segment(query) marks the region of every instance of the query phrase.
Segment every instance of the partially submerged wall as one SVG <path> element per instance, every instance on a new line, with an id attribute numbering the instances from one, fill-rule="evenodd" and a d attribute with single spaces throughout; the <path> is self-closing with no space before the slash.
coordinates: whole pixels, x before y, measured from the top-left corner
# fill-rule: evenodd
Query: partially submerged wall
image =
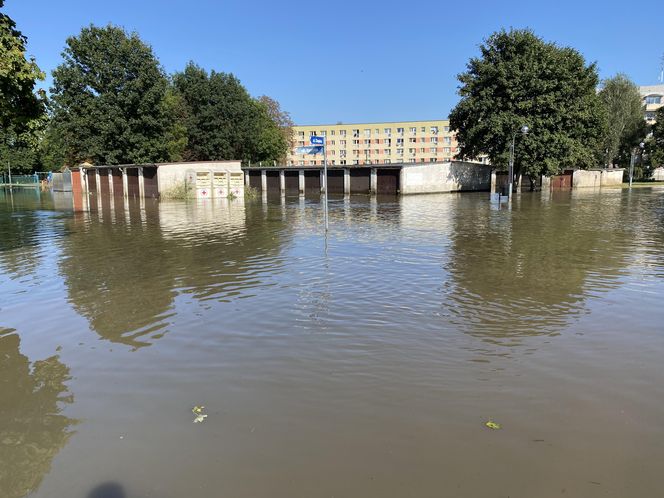
<path id="1" fill-rule="evenodd" d="M 201 171 L 222 172 L 226 171 L 233 172 L 241 172 L 241 161 L 211 161 L 207 162 L 195 162 L 167 163 L 159 164 L 157 169 L 159 190 L 161 194 L 179 187 L 185 183 L 191 183 L 195 177 L 195 173 Z M 194 173 L 193 178 L 188 178 L 192 172 Z"/>
<path id="2" fill-rule="evenodd" d="M 624 169 L 617 169 L 587 170 L 574 170 L 572 188 L 588 188 L 606 186 L 618 186 L 622 184 Z"/>
<path id="3" fill-rule="evenodd" d="M 477 163 L 454 161 L 443 163 L 426 163 L 414 165 L 404 165 L 401 171 L 400 190 L 402 194 L 435 193 L 462 191 L 489 191 L 491 184 L 491 166 Z"/>

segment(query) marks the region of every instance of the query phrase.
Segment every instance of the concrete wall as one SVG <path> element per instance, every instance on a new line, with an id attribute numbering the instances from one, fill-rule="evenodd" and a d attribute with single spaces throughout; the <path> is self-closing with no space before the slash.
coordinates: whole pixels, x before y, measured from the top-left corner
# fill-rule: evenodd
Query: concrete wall
<path id="1" fill-rule="evenodd" d="M 653 170 L 653 173 L 651 179 L 655 181 L 664 181 L 664 167 L 658 167 Z"/>
<path id="2" fill-rule="evenodd" d="M 601 170 L 577 170 L 573 172 L 572 188 L 585 188 L 605 186 L 618 186 L 622 184 L 623 176 L 623 169 L 605 169 Z"/>
<path id="3" fill-rule="evenodd" d="M 476 191 L 489 190 L 491 185 L 491 166 L 477 163 L 455 161 L 443 163 L 426 163 L 414 165 L 406 165 L 401 169 L 400 189 L 402 194 L 432 193 L 462 191 Z"/>
<path id="4" fill-rule="evenodd" d="M 241 161 L 211 161 L 207 162 L 194 162 L 172 163 L 166 163 L 158 164 L 157 174 L 158 176 L 158 187 L 161 194 L 185 182 L 191 183 L 194 178 L 187 178 L 189 173 L 193 172 L 195 177 L 195 172 L 200 171 L 206 171 L 219 172 L 223 171 L 236 172 L 241 172 Z"/>

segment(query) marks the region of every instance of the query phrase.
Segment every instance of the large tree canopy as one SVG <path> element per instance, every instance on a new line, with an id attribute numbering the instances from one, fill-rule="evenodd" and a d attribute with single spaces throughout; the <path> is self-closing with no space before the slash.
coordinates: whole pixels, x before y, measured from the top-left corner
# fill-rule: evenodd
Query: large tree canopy
<path id="1" fill-rule="evenodd" d="M 234 75 L 215 71 L 208 72 L 190 62 L 183 72 L 174 74 L 173 84 L 185 107 L 183 114 L 187 137 L 184 158 L 188 160 L 222 160 L 239 159 L 247 161 L 263 161 L 276 160 L 284 155 L 288 145 L 276 122 L 270 116 L 268 106 L 263 102 L 254 100 Z"/>
<path id="2" fill-rule="evenodd" d="M 646 134 L 646 124 L 644 120 L 642 99 L 637 86 L 624 74 L 619 74 L 614 77 L 604 81 L 599 95 L 607 115 L 603 137 L 601 154 L 606 165 L 617 164 L 626 165 L 624 160 L 629 161 L 630 149 L 644 139 Z"/>
<path id="3" fill-rule="evenodd" d="M 68 160 L 73 163 L 88 160 L 96 164 L 144 163 L 169 160 L 167 131 L 170 125 L 164 100 L 168 82 L 151 48 L 141 41 L 136 33 L 127 34 L 122 28 L 109 25 L 103 28 L 92 26 L 83 29 L 78 37 L 69 37 L 63 54 L 64 62 L 54 70 L 52 94 L 54 123 L 64 144 Z"/>
<path id="4" fill-rule="evenodd" d="M 43 100 L 43 95 L 39 96 L 35 93 L 35 83 L 45 77 L 33 58 L 26 58 L 26 37 L 17 29 L 14 21 L 4 12 L 0 12 L 0 125 L 4 131 L 10 128 L 19 134 L 25 131 L 31 121 L 40 117 L 44 113 Z M 4 0 L 0 0 L 0 8 L 4 7 Z"/>
<path id="5" fill-rule="evenodd" d="M 480 46 L 481 56 L 469 60 L 466 72 L 459 75 L 461 99 L 450 115 L 451 127 L 457 131 L 461 157 L 472 158 L 487 155 L 494 165 L 505 168 L 508 164 L 509 146 L 514 132 L 526 124 L 532 131 L 527 135 L 518 137 L 516 141 L 515 171 L 534 177 L 544 174 L 552 174 L 566 168 L 579 167 L 585 168 L 595 165 L 595 156 L 604 120 L 604 112 L 596 92 L 598 78 L 595 64 L 586 65 L 584 59 L 576 50 L 543 41 L 530 30 L 502 30 L 492 35 Z"/>

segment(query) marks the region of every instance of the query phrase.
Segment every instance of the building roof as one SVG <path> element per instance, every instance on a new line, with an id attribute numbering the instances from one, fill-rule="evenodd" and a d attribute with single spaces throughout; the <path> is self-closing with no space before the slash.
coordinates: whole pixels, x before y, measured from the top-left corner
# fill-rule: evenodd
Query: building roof
<path id="1" fill-rule="evenodd" d="M 660 84 L 659 85 L 655 85 L 639 86 L 640 95 L 645 96 L 653 94 L 664 95 L 664 84 Z"/>

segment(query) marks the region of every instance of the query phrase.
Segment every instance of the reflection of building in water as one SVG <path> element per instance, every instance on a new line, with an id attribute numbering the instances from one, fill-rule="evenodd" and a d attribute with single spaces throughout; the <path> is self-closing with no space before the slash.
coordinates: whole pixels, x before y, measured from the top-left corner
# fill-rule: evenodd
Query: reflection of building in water
<path id="1" fill-rule="evenodd" d="M 69 370 L 56 356 L 30 363 L 29 359 L 19 352 L 20 338 L 14 331 L 0 328 L 0 495 L 4 498 L 22 498 L 37 490 L 43 478 L 50 470 L 52 460 L 68 441 L 72 433 L 71 428 L 78 422 L 61 414 L 63 404 L 72 404 L 73 398 L 65 383 L 70 379 Z"/>
<path id="2" fill-rule="evenodd" d="M 253 230 L 245 228 L 249 214 L 242 202 L 203 200 L 199 202 L 162 203 L 155 201 L 129 202 L 127 208 L 116 202 L 113 212 L 109 206 L 102 205 L 99 213 L 79 213 L 69 220 L 69 235 L 62 239 L 63 256 L 60 267 L 72 306 L 89 321 L 90 327 L 104 339 L 138 348 L 149 345 L 169 330 L 171 318 L 174 314 L 174 299 L 178 294 L 191 293 L 194 298 L 227 301 L 246 295 L 249 289 L 262 285 L 263 275 L 276 270 L 286 222 L 282 220 L 266 220 L 262 213 L 258 216 L 252 215 Z M 253 211 L 261 211 L 261 205 L 253 207 Z"/>
<path id="3" fill-rule="evenodd" d="M 461 201 L 455 216 L 447 269 L 451 275 L 445 306 L 455 323 L 470 334 L 503 343 L 527 336 L 557 333 L 576 315 L 583 311 L 585 300 L 592 294 L 613 288 L 618 285 L 618 278 L 626 257 L 619 251 L 605 251 L 605 247 L 620 247 L 627 234 L 609 227 L 621 216 L 614 211 L 621 208 L 597 196 L 590 202 L 586 199 L 576 202 L 568 192 L 568 203 L 554 202 L 542 207 L 543 198 L 536 196 L 524 196 L 511 212 L 491 210 L 488 204 Z"/>

